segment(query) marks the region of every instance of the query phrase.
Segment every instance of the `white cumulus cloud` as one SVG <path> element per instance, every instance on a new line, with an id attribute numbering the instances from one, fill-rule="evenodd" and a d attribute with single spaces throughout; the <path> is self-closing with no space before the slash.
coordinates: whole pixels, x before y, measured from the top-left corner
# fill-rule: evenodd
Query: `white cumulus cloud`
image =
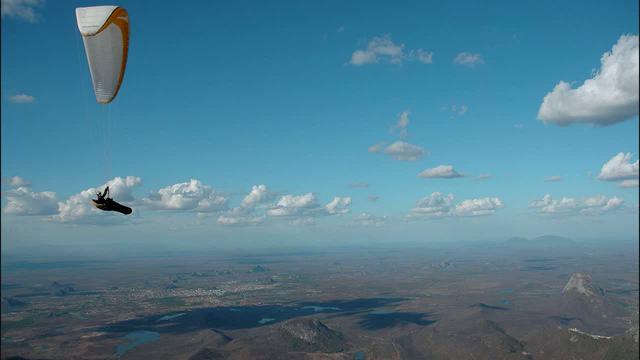
<path id="1" fill-rule="evenodd" d="M 402 161 L 413 161 L 417 160 L 423 156 L 426 152 L 419 146 L 415 145 L 402 141 L 396 141 L 385 148 L 383 153 L 390 156 L 394 159 Z"/>
<path id="2" fill-rule="evenodd" d="M 426 178 L 442 178 L 449 179 L 462 177 L 463 175 L 457 172 L 452 165 L 440 165 L 433 168 L 426 169 L 421 172 L 416 176 Z"/>
<path id="3" fill-rule="evenodd" d="M 171 185 L 152 193 L 146 198 L 142 200 L 143 204 L 155 210 L 189 211 L 201 213 L 223 211 L 227 206 L 228 198 L 214 190 L 211 186 L 205 185 L 200 181 L 192 178 L 190 181 Z"/>
<path id="4" fill-rule="evenodd" d="M 366 49 L 358 50 L 354 51 L 351 56 L 350 63 L 355 66 L 361 66 L 367 64 L 383 63 L 400 64 L 407 60 L 420 62 L 426 64 L 432 63 L 433 57 L 433 52 L 429 52 L 422 49 L 410 50 L 407 54 L 404 44 L 398 44 L 394 43 L 389 34 L 378 37 L 373 37 L 369 42 Z"/>
<path id="5" fill-rule="evenodd" d="M 444 195 L 438 192 L 435 192 L 430 195 L 418 201 L 416 205 L 411 211 L 410 217 L 415 218 L 437 218 L 454 216 L 465 217 L 483 216 L 495 214 L 496 210 L 503 207 L 502 201 L 496 197 L 489 197 L 465 200 L 458 204 L 454 204 L 454 198 L 453 194 Z"/>
<path id="6" fill-rule="evenodd" d="M 249 194 L 245 196 L 240 205 L 241 208 L 248 209 L 253 209 L 257 206 L 266 202 L 273 198 L 273 194 L 268 191 L 267 186 L 263 184 L 261 185 L 254 185 L 251 190 Z"/>
<path id="7" fill-rule="evenodd" d="M 444 195 L 439 192 L 435 192 L 417 202 L 416 206 L 411 211 L 413 216 L 442 217 L 450 215 L 453 205 L 454 198 L 453 194 Z"/>
<path id="8" fill-rule="evenodd" d="M 485 198 L 464 200 L 464 201 L 456 206 L 453 211 L 453 214 L 457 216 L 478 216 L 493 215 L 497 209 L 503 207 L 502 201 L 496 197 L 487 197 Z"/>
<path id="9" fill-rule="evenodd" d="M 569 83 L 562 81 L 557 84 L 553 90 L 545 96 L 537 117 L 546 123 L 554 123 L 558 125 L 568 125 L 574 123 L 590 123 L 598 125 L 609 125 L 626 120 L 638 115 L 639 99 L 639 41 L 638 35 L 622 35 L 610 51 L 601 56 L 601 67 L 591 79 L 587 79 L 582 85 L 574 89 Z"/>
<path id="10" fill-rule="evenodd" d="M 614 211 L 622 208 L 624 201 L 617 197 L 608 198 L 602 195 L 597 195 L 583 199 L 579 199 L 568 197 L 563 197 L 558 200 L 554 199 L 551 195 L 547 194 L 543 198 L 532 201 L 529 205 L 530 208 L 543 215 L 576 215 L 580 214 L 585 215 L 599 215 Z"/>
<path id="11" fill-rule="evenodd" d="M 28 22 L 34 22 L 38 19 L 34 9 L 42 5 L 44 1 L 40 0 L 1 0 L 0 6 L 1 8 L 1 18 L 7 17 L 20 19 L 24 20 Z"/>
<path id="12" fill-rule="evenodd" d="M 287 216 L 297 216 L 316 211 L 319 207 L 316 196 L 312 193 L 307 193 L 305 194 L 296 196 L 288 194 L 281 197 L 274 207 L 273 207 L 266 212 L 270 216 L 278 217 Z"/>
<path id="13" fill-rule="evenodd" d="M 433 61 L 433 52 L 429 52 L 422 49 L 418 49 L 416 50 L 411 52 L 410 56 L 414 58 L 418 61 L 425 64 L 431 64 Z"/>
<path id="14" fill-rule="evenodd" d="M 350 197 L 334 197 L 332 201 L 325 205 L 325 208 L 328 214 L 332 215 L 348 213 L 350 211 L 349 207 L 352 201 Z"/>
<path id="15" fill-rule="evenodd" d="M 55 192 L 34 192 L 29 188 L 25 186 L 20 186 L 16 188 L 2 193 L 3 195 L 8 200 L 4 209 L 5 214 L 18 215 L 52 215 L 57 213 L 58 209 L 58 204 Z"/>
<path id="16" fill-rule="evenodd" d="M 603 165 L 597 179 L 608 181 L 630 180 L 639 178 L 639 162 L 637 159 L 635 162 L 631 163 L 632 154 L 620 152 L 614 156 Z"/>
<path id="17" fill-rule="evenodd" d="M 362 50 L 356 50 L 351 57 L 350 63 L 357 66 L 374 63 L 385 62 L 396 64 L 400 64 L 405 56 L 404 51 L 404 44 L 395 44 L 392 40 L 389 35 L 386 35 L 381 37 L 375 37 L 370 40 L 366 49 Z"/>
<path id="18" fill-rule="evenodd" d="M 255 215 L 257 208 L 266 206 L 274 196 L 274 194 L 268 190 L 267 186 L 263 184 L 259 185 L 254 185 L 249 193 L 244 197 L 239 206 L 236 207 L 218 217 L 217 222 L 222 225 L 233 225 L 237 226 L 256 225 L 264 223 L 266 219 L 266 215 L 263 214 L 259 215 Z"/>

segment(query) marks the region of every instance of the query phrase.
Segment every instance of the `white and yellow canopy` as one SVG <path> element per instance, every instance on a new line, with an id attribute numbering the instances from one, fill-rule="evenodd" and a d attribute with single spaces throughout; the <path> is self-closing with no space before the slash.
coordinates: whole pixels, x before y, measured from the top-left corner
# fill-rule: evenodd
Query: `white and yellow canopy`
<path id="1" fill-rule="evenodd" d="M 104 104 L 111 102 L 116 96 L 122 83 L 126 67 L 129 39 L 129 19 L 127 11 L 123 8 L 116 6 L 97 6 L 91 7 L 76 8 L 76 14 L 78 27 L 82 36 L 88 61 L 95 94 L 97 102 Z"/>

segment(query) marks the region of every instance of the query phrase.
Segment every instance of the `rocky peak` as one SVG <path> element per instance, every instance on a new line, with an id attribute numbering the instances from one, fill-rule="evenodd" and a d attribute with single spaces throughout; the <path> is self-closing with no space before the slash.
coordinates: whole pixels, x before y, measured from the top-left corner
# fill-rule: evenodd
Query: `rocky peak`
<path id="1" fill-rule="evenodd" d="M 563 294 L 575 293 L 589 297 L 597 297 L 604 296 L 604 290 L 598 287 L 593 284 L 592 279 L 590 275 L 578 272 L 573 274 L 565 286 L 563 290 Z"/>

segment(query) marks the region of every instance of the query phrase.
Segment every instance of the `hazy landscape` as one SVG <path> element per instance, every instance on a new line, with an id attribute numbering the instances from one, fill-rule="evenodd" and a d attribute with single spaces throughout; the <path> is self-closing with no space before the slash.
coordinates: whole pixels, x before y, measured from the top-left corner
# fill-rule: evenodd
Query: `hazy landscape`
<path id="1" fill-rule="evenodd" d="M 588 242 L 550 236 L 533 239 L 517 238 L 478 243 L 457 243 L 446 245 L 354 248 L 340 247 L 309 251 L 199 253 L 172 257 L 148 257 L 44 260 L 5 258 L 2 263 L 2 358 L 51 359 L 154 359 L 481 359 L 635 359 L 638 355 L 638 242 Z"/>

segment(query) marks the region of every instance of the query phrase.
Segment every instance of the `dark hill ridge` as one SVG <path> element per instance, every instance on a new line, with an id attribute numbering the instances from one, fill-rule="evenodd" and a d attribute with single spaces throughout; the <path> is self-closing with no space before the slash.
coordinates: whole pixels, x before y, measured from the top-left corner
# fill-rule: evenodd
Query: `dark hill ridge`
<path id="1" fill-rule="evenodd" d="M 318 319 L 314 318 L 296 318 L 277 325 L 279 333 L 282 334 L 283 339 L 290 344 L 291 348 L 296 351 L 333 353 L 343 351 L 345 348 L 344 340 L 342 334 L 328 327 Z"/>
<path id="2" fill-rule="evenodd" d="M 262 273 L 268 271 L 268 270 L 260 265 L 256 265 L 249 271 L 252 273 Z"/>
<path id="3" fill-rule="evenodd" d="M 509 246 L 524 247 L 529 247 L 552 248 L 572 246 L 578 245 L 576 241 L 572 239 L 564 237 L 552 235 L 545 235 L 533 238 L 515 237 L 509 238 L 506 242 Z"/>
<path id="4" fill-rule="evenodd" d="M 51 286 L 50 288 L 53 295 L 58 296 L 65 296 L 70 294 L 76 291 L 75 287 L 74 289 L 70 284 L 63 284 L 56 281 L 54 281 Z"/>
<path id="5" fill-rule="evenodd" d="M 26 307 L 28 303 L 16 298 L 8 297 L 2 297 L 1 302 L 1 312 L 4 313 L 22 309 Z"/>

